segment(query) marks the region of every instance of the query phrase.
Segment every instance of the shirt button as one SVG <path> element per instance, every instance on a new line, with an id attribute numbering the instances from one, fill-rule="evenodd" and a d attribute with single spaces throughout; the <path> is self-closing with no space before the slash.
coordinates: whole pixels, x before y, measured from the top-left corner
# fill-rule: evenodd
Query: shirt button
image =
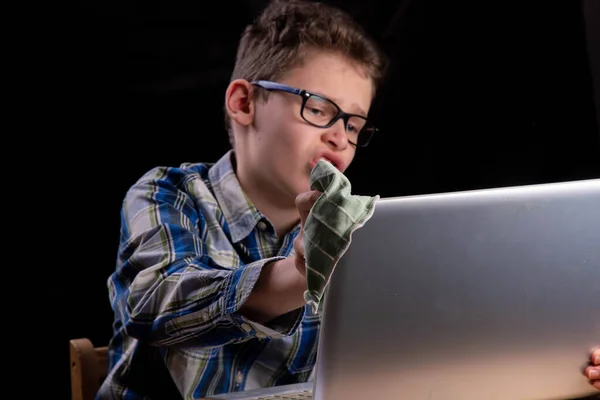
<path id="1" fill-rule="evenodd" d="M 242 325 L 242 329 L 247 332 L 249 332 L 253 329 L 246 323 L 243 323 Z"/>
<path id="2" fill-rule="evenodd" d="M 258 223 L 258 227 L 261 231 L 265 231 L 267 229 L 267 225 L 266 224 L 264 221 L 259 221 Z"/>
<path id="3" fill-rule="evenodd" d="M 241 371 L 237 371 L 235 378 L 235 381 L 237 385 L 240 385 L 243 381 L 243 375 Z"/>

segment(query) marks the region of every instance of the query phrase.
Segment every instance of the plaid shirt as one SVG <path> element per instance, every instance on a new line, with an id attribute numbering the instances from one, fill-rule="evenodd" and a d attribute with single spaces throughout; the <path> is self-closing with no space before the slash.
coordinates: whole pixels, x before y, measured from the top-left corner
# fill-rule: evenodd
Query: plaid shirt
<path id="1" fill-rule="evenodd" d="M 207 395 L 301 382 L 311 380 L 316 357 L 320 320 L 307 306 L 262 325 L 245 318 L 238 311 L 251 292 L 264 264 L 293 254 L 293 241 L 299 231 L 299 225 L 279 241 L 271 223 L 255 208 L 242 191 L 232 165 L 234 154 L 231 150 L 215 164 L 184 164 L 177 168 L 163 167 L 151 169 L 127 193 L 123 203 L 121 233 L 116 269 L 108 280 L 109 295 L 115 317 L 109 351 L 110 371 L 97 398 L 151 399 L 170 398 L 177 392 L 186 399 L 199 398 Z"/>

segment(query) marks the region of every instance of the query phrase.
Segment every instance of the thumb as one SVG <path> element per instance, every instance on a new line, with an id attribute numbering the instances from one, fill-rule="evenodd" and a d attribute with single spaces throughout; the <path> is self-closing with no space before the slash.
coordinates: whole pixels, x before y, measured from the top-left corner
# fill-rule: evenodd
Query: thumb
<path id="1" fill-rule="evenodd" d="M 315 190 L 312 191 L 304 192 L 298 195 L 295 200 L 295 203 L 300 216 L 302 226 L 304 226 L 309 213 L 312 207 L 316 201 L 320 196 L 322 192 Z"/>

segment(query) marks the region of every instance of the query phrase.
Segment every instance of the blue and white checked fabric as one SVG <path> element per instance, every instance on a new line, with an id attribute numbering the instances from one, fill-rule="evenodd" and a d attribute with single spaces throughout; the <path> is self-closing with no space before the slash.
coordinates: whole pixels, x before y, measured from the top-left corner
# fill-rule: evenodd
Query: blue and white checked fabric
<path id="1" fill-rule="evenodd" d="M 213 394 L 310 381 L 316 358 L 320 319 L 306 306 L 264 326 L 239 315 L 238 310 L 250 293 L 265 263 L 287 257 L 293 253 L 293 241 L 300 229 L 299 224 L 281 240 L 277 238 L 272 224 L 255 208 L 244 194 L 234 172 L 234 153 L 230 150 L 215 164 L 200 163 L 152 169 L 137 181 L 126 194 L 123 204 L 120 242 L 115 272 L 108 279 L 109 297 L 115 316 L 109 352 L 110 372 L 98 395 L 99 399 L 145 399 L 164 398 L 171 384 L 171 391 L 176 387 L 184 399 L 198 398 Z"/>

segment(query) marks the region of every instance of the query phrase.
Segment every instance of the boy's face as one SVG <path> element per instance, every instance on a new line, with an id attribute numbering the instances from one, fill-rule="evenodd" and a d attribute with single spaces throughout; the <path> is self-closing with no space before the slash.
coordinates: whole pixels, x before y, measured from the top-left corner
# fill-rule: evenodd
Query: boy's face
<path id="1" fill-rule="evenodd" d="M 254 113 L 251 127 L 243 133 L 244 137 L 240 141 L 236 135 L 236 152 L 245 163 L 240 167 L 251 169 L 246 172 L 254 174 L 254 180 L 274 195 L 282 196 L 281 200 L 294 200 L 297 195 L 309 190 L 309 178 L 311 170 L 320 158 L 325 158 L 332 162 L 340 171 L 344 172 L 353 159 L 357 148 L 348 141 L 343 120 L 339 120 L 330 128 L 318 128 L 307 123 L 301 116 L 302 98 L 297 95 L 280 91 L 271 91 L 267 101 L 257 99 L 254 104 Z M 344 112 L 366 116 L 370 108 L 373 91 L 372 81 L 351 63 L 341 56 L 322 53 L 311 53 L 306 59 L 303 66 L 293 69 L 276 82 L 321 95 L 334 101 Z M 263 90 L 254 86 L 253 90 Z"/>

